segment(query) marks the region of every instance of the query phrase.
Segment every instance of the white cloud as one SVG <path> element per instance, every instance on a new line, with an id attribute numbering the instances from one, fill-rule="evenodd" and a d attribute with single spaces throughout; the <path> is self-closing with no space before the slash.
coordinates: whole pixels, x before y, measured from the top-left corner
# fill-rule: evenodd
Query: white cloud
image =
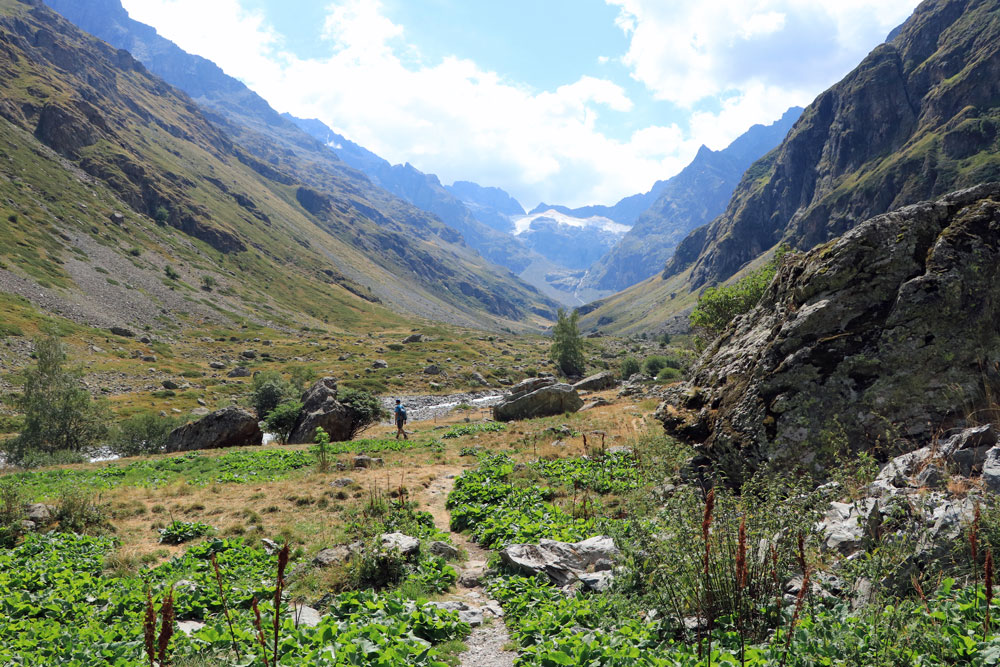
<path id="1" fill-rule="evenodd" d="M 722 105 L 720 113 L 693 112 L 690 130 L 712 148 L 721 148 L 752 124 L 772 121 L 792 104 L 804 105 L 854 67 L 890 31 L 910 14 L 918 0 L 840 0 L 820 3 L 813 0 L 753 0 L 745 2 L 718 0 L 667 2 L 660 0 L 605 0 L 620 9 L 617 24 L 630 38 L 630 46 L 623 60 L 635 79 L 644 84 L 656 97 L 690 109 L 707 100 Z"/>
<path id="2" fill-rule="evenodd" d="M 613 139 L 599 129 L 601 115 L 633 111 L 635 102 L 623 87 L 609 79 L 586 76 L 552 90 L 536 91 L 457 56 L 427 63 L 407 40 L 404 27 L 390 21 L 379 0 L 338 0 L 328 6 L 322 33 L 330 48 L 327 57 L 302 59 L 287 51 L 283 40 L 260 13 L 248 11 L 236 0 L 122 0 L 133 18 L 151 24 L 186 50 L 208 58 L 249 85 L 280 110 L 304 117 L 317 117 L 348 138 L 393 162 L 409 162 L 447 182 L 463 179 L 504 187 L 529 208 L 539 200 L 570 205 L 614 202 L 682 169 L 702 143 L 720 149 L 754 123 L 774 121 L 789 105 L 803 104 L 844 73 L 911 9 L 917 0 L 885 0 L 875 8 L 869 0 L 844 0 L 822 4 L 809 0 L 760 0 L 743 4 L 720 0 L 605 0 L 620 9 L 616 24 L 630 36 L 630 48 L 624 56 L 598 59 L 600 64 L 621 63 L 658 98 L 689 108 L 688 128 L 672 122 L 637 130 L 626 140 Z"/>

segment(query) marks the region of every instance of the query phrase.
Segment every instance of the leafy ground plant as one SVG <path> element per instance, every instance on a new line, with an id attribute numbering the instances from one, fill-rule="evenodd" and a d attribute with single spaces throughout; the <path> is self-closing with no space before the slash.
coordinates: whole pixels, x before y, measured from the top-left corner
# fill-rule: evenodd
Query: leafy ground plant
<path id="1" fill-rule="evenodd" d="M 200 522 L 186 522 L 174 520 L 164 528 L 160 530 L 160 537 L 159 542 L 162 544 L 181 544 L 203 536 L 208 534 L 213 530 L 211 526 Z"/>

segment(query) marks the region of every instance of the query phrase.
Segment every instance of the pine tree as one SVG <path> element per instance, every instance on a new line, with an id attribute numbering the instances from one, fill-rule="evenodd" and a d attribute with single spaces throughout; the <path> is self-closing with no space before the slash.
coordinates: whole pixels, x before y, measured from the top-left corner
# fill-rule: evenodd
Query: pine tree
<path id="1" fill-rule="evenodd" d="M 562 373 L 567 376 L 582 376 L 585 369 L 585 362 L 583 348 L 583 341 L 578 328 L 579 312 L 574 309 L 570 315 L 563 309 L 559 309 L 557 316 L 557 321 L 553 329 L 553 341 L 550 351 L 550 357 L 557 365 Z"/>

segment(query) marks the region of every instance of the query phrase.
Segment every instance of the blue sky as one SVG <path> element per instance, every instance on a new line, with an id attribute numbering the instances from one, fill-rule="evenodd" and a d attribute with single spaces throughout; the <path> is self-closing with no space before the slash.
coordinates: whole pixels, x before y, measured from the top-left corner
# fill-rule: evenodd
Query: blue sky
<path id="1" fill-rule="evenodd" d="M 571 205 L 615 202 L 681 170 L 702 144 L 719 150 L 754 123 L 771 123 L 790 105 L 805 105 L 853 67 L 914 9 L 916 0 L 840 0 L 836 3 L 790 0 L 506 0 L 122 0 L 129 13 L 187 50 L 207 57 L 263 95 L 277 110 L 318 119 L 392 162 L 409 162 L 448 183 L 461 179 L 504 188 L 529 208 L 541 201 Z"/>

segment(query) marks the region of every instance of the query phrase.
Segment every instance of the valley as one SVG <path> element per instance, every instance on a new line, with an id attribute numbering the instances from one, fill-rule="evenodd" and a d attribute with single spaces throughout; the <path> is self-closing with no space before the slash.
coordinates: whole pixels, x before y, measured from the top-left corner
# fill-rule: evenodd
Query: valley
<path id="1" fill-rule="evenodd" d="M 867 667 L 1000 664 L 994 553 L 1000 554 L 1000 1 L 926 0 L 807 106 L 786 106 L 770 120 L 697 143 L 651 186 L 631 181 L 615 204 L 525 206 L 528 174 L 512 176 L 498 118 L 530 109 L 500 108 L 489 126 L 495 163 L 473 180 L 446 179 L 353 142 L 344 120 L 264 97 L 216 65 L 131 17 L 123 0 L 0 0 L 0 666 Z M 690 113 L 689 136 L 666 116 L 635 136 L 692 143 L 708 118 L 729 123 L 742 98 L 734 89 L 693 104 L 655 92 L 633 53 L 587 57 L 607 73 L 621 67 L 633 80 L 626 87 L 591 76 L 532 98 L 608 131 L 616 117 L 644 123 L 642 97 Z M 265 36 L 273 65 L 381 62 L 420 22 L 396 25 L 381 6 L 328 6 L 321 43 Z M 409 45 L 404 70 L 427 81 L 453 70 L 528 94 L 508 73 L 476 73 L 471 57 L 445 57 Z M 763 39 L 803 16 L 755 17 L 731 41 Z M 388 40 L 356 51 L 336 22 L 352 16 Z M 648 15 L 622 7 L 614 28 L 638 44 Z M 623 140 L 602 135 L 616 170 L 634 169 Z M 266 24 L 265 4 L 223 28 Z M 671 162 L 640 146 L 647 176 Z M 577 152 L 581 193 L 593 166 Z M 333 50 L 329 61 L 303 56 L 307 48 Z"/>

